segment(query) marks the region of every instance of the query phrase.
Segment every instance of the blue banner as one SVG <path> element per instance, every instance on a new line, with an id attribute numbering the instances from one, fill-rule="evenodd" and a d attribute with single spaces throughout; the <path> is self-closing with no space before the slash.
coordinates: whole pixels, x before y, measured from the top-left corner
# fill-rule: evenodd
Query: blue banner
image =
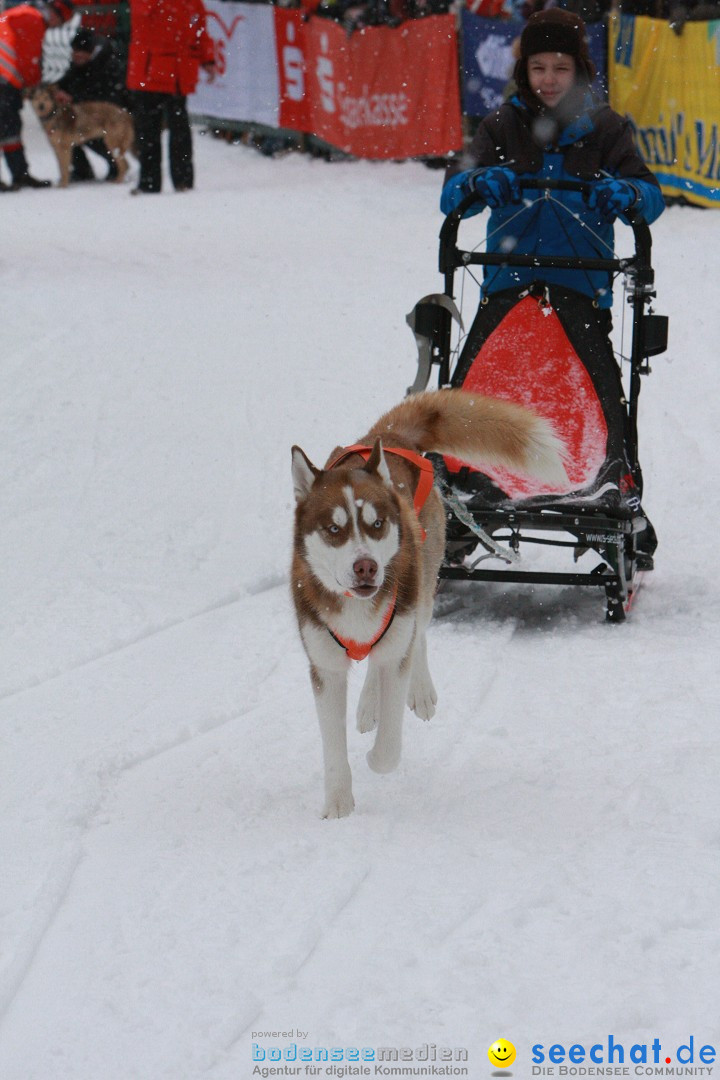
<path id="1" fill-rule="evenodd" d="M 505 98 L 506 87 L 512 76 L 515 61 L 512 51 L 512 42 L 520 36 L 525 23 L 521 20 L 480 17 L 464 9 L 462 16 L 462 77 L 463 113 L 469 116 L 483 116 L 498 109 Z M 593 87 L 603 100 L 607 100 L 607 33 L 605 23 L 588 23 L 589 49 L 598 73 Z"/>

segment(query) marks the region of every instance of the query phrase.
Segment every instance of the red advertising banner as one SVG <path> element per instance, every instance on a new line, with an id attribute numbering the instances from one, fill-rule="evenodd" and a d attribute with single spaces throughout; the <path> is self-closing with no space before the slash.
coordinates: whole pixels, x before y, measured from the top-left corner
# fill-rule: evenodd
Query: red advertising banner
<path id="1" fill-rule="evenodd" d="M 279 127 L 309 133 L 309 101 L 307 89 L 305 46 L 305 37 L 307 24 L 303 19 L 305 9 L 293 9 L 274 7 L 275 34 L 278 63 L 279 93 Z"/>
<path id="2" fill-rule="evenodd" d="M 363 158 L 386 159 L 442 155 L 462 146 L 461 118 L 455 19 L 451 14 L 406 21 L 399 28 L 373 27 L 348 34 L 341 26 L 318 16 L 303 25 L 307 111 L 307 130 L 347 153 Z"/>
<path id="3" fill-rule="evenodd" d="M 405 21 L 396 27 L 372 27 L 349 34 L 340 24 L 320 16 L 307 17 L 307 11 L 235 0 L 205 0 L 210 32 L 214 41 L 218 76 L 210 83 L 202 77 L 189 105 L 194 116 L 260 124 L 315 135 L 335 147 L 360 158 L 390 159 L 441 156 L 462 146 L 457 37 L 454 15 L 440 15 Z"/>

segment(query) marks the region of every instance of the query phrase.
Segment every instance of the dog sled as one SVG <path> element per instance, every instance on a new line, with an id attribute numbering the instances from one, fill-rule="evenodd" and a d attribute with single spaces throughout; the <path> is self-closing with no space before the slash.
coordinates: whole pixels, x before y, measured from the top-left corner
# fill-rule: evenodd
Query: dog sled
<path id="1" fill-rule="evenodd" d="M 668 318 L 651 310 L 655 294 L 649 225 L 640 217 L 627 213 L 635 249 L 625 257 L 592 257 L 563 254 L 523 255 L 457 247 L 462 215 L 479 200 L 473 192 L 445 219 L 440 233 L 439 268 L 444 277 L 444 291 L 423 297 L 407 317 L 418 347 L 418 372 L 409 393 L 426 390 L 436 366 L 438 388 L 457 387 L 529 406 L 552 423 L 567 447 L 568 490 L 554 491 L 500 468 L 477 472 L 458 460 L 434 457 L 436 479 L 447 508 L 447 547 L 439 577 L 459 581 L 590 587 L 604 591 L 606 620 L 623 622 L 632 605 L 643 573 L 651 568 L 656 536 L 641 502 L 643 488 L 638 435 L 638 402 L 642 377 L 650 372 L 649 359 L 667 349 Z M 592 300 L 580 292 L 542 283 L 544 268 L 577 271 L 604 271 L 623 278 L 630 318 L 629 349 L 610 347 Z M 533 267 L 539 281 L 482 297 L 466 333 L 462 311 L 469 283 L 475 298 L 479 284 L 475 267 Z M 580 181 L 524 180 L 522 188 L 534 197 L 552 199 L 558 189 L 587 193 L 590 186 Z"/>

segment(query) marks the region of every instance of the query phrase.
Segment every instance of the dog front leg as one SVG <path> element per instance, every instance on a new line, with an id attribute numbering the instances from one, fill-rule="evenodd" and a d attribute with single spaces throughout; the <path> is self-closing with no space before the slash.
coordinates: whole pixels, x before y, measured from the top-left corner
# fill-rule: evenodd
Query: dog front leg
<path id="1" fill-rule="evenodd" d="M 427 655 L 426 630 L 432 615 L 432 603 L 419 610 L 416 634 L 413 647 L 411 665 L 411 671 L 407 703 L 408 707 L 422 720 L 430 720 L 434 715 L 437 702 L 437 695 L 428 666 Z"/>
<path id="2" fill-rule="evenodd" d="M 410 672 L 409 656 L 400 663 L 389 663 L 381 666 L 378 673 L 379 701 L 379 710 L 377 732 L 374 745 L 367 755 L 367 762 L 372 770 L 379 773 L 388 773 L 397 768 L 401 758 L 403 717 L 408 688 Z"/>
<path id="3" fill-rule="evenodd" d="M 311 676 L 322 740 L 325 783 L 325 804 L 323 812 L 323 818 L 337 818 L 348 816 L 354 809 L 351 772 L 347 752 L 346 710 L 347 706 L 347 671 L 319 670 L 312 668 Z"/>
<path id="4" fill-rule="evenodd" d="M 114 149 L 113 153 L 117 167 L 118 173 L 115 182 L 118 183 L 122 183 L 128 170 L 129 166 L 125 156 L 120 152 Z"/>
<path id="5" fill-rule="evenodd" d="M 70 171 L 71 165 L 72 147 L 68 144 L 57 144 L 56 151 L 60 173 L 59 187 L 66 188 L 69 184 Z"/>
<path id="6" fill-rule="evenodd" d="M 380 705 L 379 667 L 370 660 L 367 674 L 359 700 L 356 717 L 357 723 L 357 730 L 361 733 L 366 733 L 372 731 L 377 727 Z"/>

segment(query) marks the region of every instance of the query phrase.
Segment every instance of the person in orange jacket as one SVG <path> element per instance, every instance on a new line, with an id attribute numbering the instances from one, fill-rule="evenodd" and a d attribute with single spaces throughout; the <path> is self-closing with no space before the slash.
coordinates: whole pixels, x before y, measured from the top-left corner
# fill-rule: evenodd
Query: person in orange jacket
<path id="1" fill-rule="evenodd" d="M 42 46 L 46 29 L 58 27 L 72 16 L 73 8 L 71 0 L 51 0 L 39 9 L 26 4 L 21 4 L 0 14 L 0 148 L 3 152 L 13 180 L 9 188 L 0 182 L 0 190 L 17 190 L 23 187 L 37 188 L 50 186 L 50 181 L 41 181 L 30 175 L 21 137 L 22 125 L 21 117 L 23 88 L 35 86 L 40 80 L 42 72 Z"/>
<path id="2" fill-rule="evenodd" d="M 185 191 L 194 187 L 194 175 L 191 132 L 185 99 L 196 87 L 200 65 L 213 79 L 215 71 L 213 43 L 207 32 L 205 10 L 201 0 L 130 0 L 131 32 L 126 86 L 134 92 L 133 112 L 140 163 L 140 180 L 133 194 L 160 192 L 162 184 L 162 161 L 161 138 L 163 121 L 168 125 L 170 174 L 175 190 Z"/>

